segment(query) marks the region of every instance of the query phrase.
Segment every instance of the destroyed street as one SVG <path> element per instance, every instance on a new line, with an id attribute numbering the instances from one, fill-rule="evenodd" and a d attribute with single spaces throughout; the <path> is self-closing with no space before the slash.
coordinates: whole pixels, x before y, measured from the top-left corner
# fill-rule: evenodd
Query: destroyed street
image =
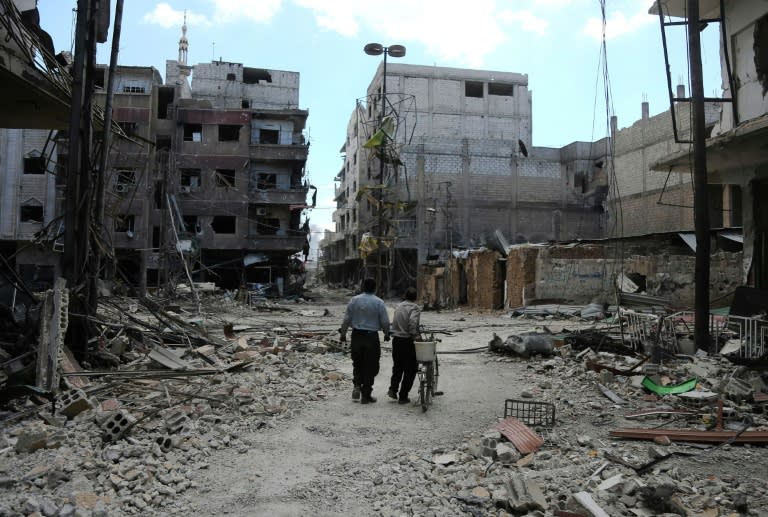
<path id="1" fill-rule="evenodd" d="M 249 308 L 220 294 L 205 295 L 200 318 L 189 303 L 160 306 L 132 299 L 106 299 L 99 307 L 104 352 L 123 362 L 118 369 L 92 371 L 65 359 L 61 375 L 69 389 L 59 394 L 55 407 L 35 395 L 3 414 L 0 477 L 0 515 L 428 515 L 699 515 L 703 516 L 762 515 L 768 505 L 765 386 L 760 373 L 702 353 L 669 359 L 651 369 L 642 356 L 620 346 L 618 325 L 532 310 L 522 315 L 460 311 L 424 312 L 421 322 L 439 336 L 439 395 L 426 413 L 416 404 L 398 405 L 384 395 L 392 360 L 386 348 L 374 391 L 379 403 L 362 406 L 351 399 L 351 361 L 340 347 L 337 330 L 350 292 L 319 290 L 312 302 L 265 302 Z M 697 381 L 687 391 L 666 393 L 658 387 L 676 386 L 693 377 Z M 545 354 L 528 356 L 524 345 L 538 342 Z"/>
<path id="2" fill-rule="evenodd" d="M 251 516 L 446 517 L 768 517 L 768 0 L 567 0 L 370 2 L 293 0 L 0 0 L 0 517 Z"/>

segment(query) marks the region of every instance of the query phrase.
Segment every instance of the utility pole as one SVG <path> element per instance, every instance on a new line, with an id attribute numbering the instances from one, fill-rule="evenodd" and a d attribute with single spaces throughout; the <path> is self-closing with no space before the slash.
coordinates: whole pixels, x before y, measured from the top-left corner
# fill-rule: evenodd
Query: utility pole
<path id="1" fill-rule="evenodd" d="M 694 215 L 696 242 L 695 277 L 695 322 L 694 335 L 696 346 L 710 351 L 709 314 L 710 256 L 710 224 L 709 219 L 705 121 L 704 108 L 704 92 L 701 50 L 699 0 L 687 0 L 690 74 L 691 78 L 693 122 L 692 133 L 693 138 Z"/>
<path id="2" fill-rule="evenodd" d="M 69 129 L 69 154 L 65 208 L 65 243 L 61 266 L 71 292 L 69 313 L 79 315 L 70 317 L 67 340 L 75 354 L 82 358 L 87 356 L 89 333 L 88 316 L 95 312 L 96 302 L 88 273 L 97 250 L 91 249 L 92 179 L 90 164 L 92 145 L 92 107 L 96 53 L 96 22 L 98 0 L 78 0 L 77 9 L 75 52 L 73 70 L 71 109 Z"/>

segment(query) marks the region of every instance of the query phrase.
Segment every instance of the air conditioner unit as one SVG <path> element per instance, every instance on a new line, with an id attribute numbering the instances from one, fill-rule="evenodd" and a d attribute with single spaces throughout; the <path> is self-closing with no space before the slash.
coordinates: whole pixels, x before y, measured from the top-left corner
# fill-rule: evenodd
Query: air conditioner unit
<path id="1" fill-rule="evenodd" d="M 256 208 L 256 215 L 259 216 L 266 216 L 270 214 L 269 209 L 265 207 L 260 207 L 262 208 Z"/>
<path id="2" fill-rule="evenodd" d="M 119 193 L 123 193 L 128 191 L 128 185 L 119 183 L 115 185 L 115 189 L 114 190 Z"/>
<path id="3" fill-rule="evenodd" d="M 191 187 L 189 186 L 181 186 L 180 188 L 180 192 L 183 193 L 190 193 L 191 191 Z"/>

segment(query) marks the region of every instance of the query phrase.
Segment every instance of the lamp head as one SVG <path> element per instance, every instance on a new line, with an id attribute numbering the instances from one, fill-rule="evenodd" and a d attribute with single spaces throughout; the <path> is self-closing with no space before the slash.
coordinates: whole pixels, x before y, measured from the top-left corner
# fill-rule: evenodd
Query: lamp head
<path id="1" fill-rule="evenodd" d="M 384 52 L 384 48 L 381 44 L 377 43 L 370 43 L 364 46 L 364 51 L 365 53 L 373 56 L 380 55 Z"/>
<path id="2" fill-rule="evenodd" d="M 387 50 L 388 54 L 392 57 L 398 58 L 406 56 L 406 48 L 402 45 L 390 45 Z"/>

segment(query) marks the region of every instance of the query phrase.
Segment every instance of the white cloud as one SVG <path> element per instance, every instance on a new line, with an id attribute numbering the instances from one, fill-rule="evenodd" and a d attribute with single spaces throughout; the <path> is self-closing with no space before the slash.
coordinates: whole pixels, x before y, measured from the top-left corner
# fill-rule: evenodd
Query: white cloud
<path id="1" fill-rule="evenodd" d="M 349 37 L 365 35 L 365 40 L 379 41 L 384 44 L 395 43 L 406 44 L 412 42 L 420 43 L 440 59 L 450 60 L 478 66 L 485 56 L 496 48 L 507 38 L 499 24 L 496 0 L 475 0 L 469 7 L 463 2 L 448 2 L 444 0 L 390 0 L 384 4 L 354 0 L 294 0 L 296 4 L 313 11 L 319 25 Z"/>
<path id="2" fill-rule="evenodd" d="M 187 11 L 187 24 L 191 26 L 209 26 L 213 23 L 222 24 L 239 21 L 245 19 L 253 22 L 262 23 L 269 22 L 281 6 L 281 0 L 260 0 L 256 2 L 252 0 L 209 0 L 213 8 L 213 12 L 207 17 L 203 15 Z M 159 25 L 165 28 L 180 27 L 184 19 L 184 10 L 176 10 L 168 3 L 162 2 L 155 5 L 154 9 L 144 15 L 143 20 L 148 23 Z"/>
<path id="3" fill-rule="evenodd" d="M 220 23 L 225 23 L 237 21 L 244 19 L 260 23 L 269 22 L 281 6 L 281 0 L 210 0 L 214 6 L 213 21 Z"/>
<path id="4" fill-rule="evenodd" d="M 519 24 L 524 31 L 544 35 L 550 23 L 547 20 L 540 18 L 528 10 L 515 11 L 505 10 L 500 13 L 500 19 L 509 24 Z"/>
<path id="5" fill-rule="evenodd" d="M 606 21 L 606 39 L 611 39 L 634 32 L 649 24 L 658 23 L 658 18 L 648 14 L 647 8 L 628 16 L 621 12 L 614 12 L 609 14 Z M 582 32 L 587 35 L 598 41 L 602 39 L 602 19 L 594 17 L 587 20 Z"/>
<path id="6" fill-rule="evenodd" d="M 184 21 L 184 10 L 174 10 L 168 3 L 162 2 L 157 4 L 153 10 L 145 14 L 143 18 L 144 22 L 159 25 L 165 28 L 169 28 L 173 27 L 180 28 Z M 205 16 L 197 14 L 188 11 L 186 14 L 188 25 L 206 26 L 210 23 Z"/>

